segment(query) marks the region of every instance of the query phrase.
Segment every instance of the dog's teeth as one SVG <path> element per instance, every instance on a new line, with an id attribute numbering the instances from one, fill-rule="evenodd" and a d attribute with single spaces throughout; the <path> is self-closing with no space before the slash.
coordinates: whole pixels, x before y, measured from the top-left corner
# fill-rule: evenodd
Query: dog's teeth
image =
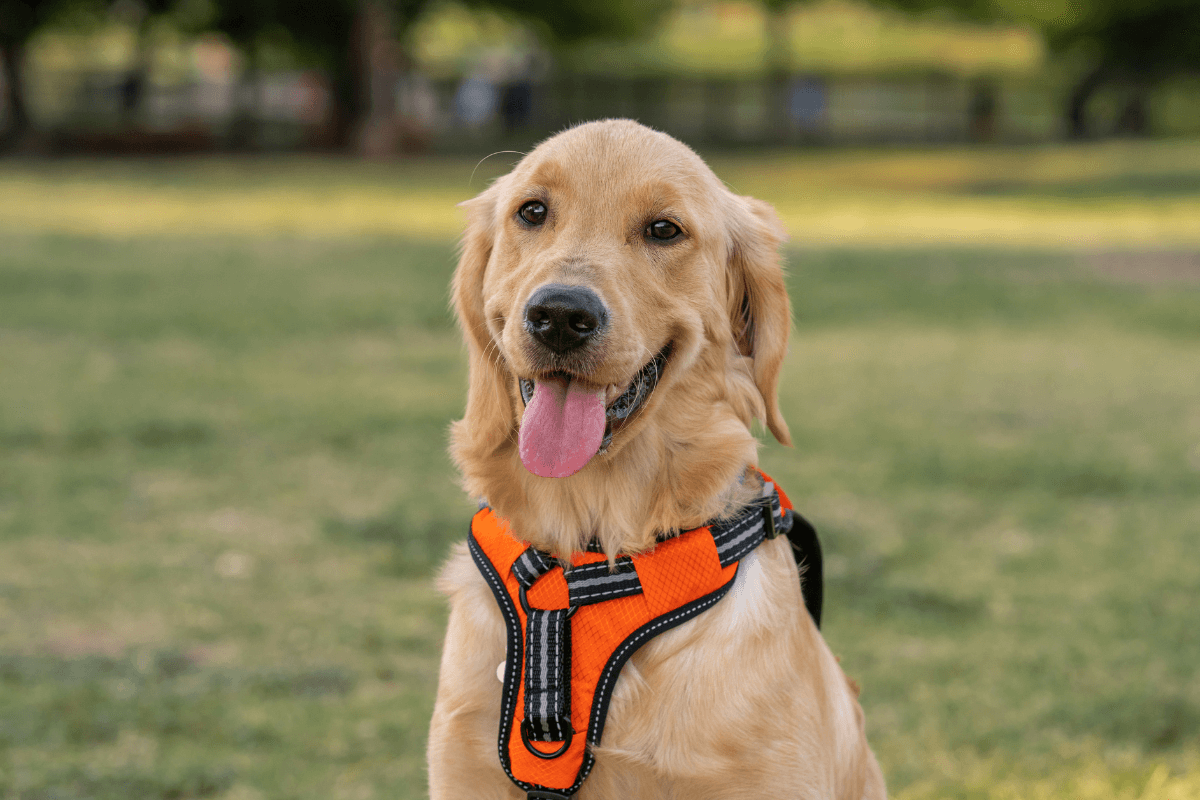
<path id="1" fill-rule="evenodd" d="M 616 398 L 620 397 L 624 390 L 616 384 L 609 384 L 606 389 L 606 396 L 605 401 L 606 405 L 611 404 Z"/>

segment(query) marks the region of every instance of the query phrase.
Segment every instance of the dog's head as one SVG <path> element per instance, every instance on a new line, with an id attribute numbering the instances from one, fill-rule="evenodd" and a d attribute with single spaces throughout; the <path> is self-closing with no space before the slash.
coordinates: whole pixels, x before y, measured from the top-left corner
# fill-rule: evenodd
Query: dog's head
<path id="1" fill-rule="evenodd" d="M 733 416 L 744 430 L 757 416 L 779 440 L 789 444 L 789 432 L 777 406 L 776 385 L 788 340 L 790 313 L 777 249 L 784 235 L 773 209 L 763 202 L 730 193 L 696 154 L 671 137 L 627 120 L 581 124 L 546 141 L 466 206 L 469 222 L 453 287 L 453 302 L 470 351 L 470 382 L 466 416 L 454 434 L 454 452 L 461 466 L 514 449 L 527 471 L 541 477 L 563 477 L 611 463 L 650 429 L 671 429 L 688 438 L 680 423 L 712 425 L 712 414 Z"/>

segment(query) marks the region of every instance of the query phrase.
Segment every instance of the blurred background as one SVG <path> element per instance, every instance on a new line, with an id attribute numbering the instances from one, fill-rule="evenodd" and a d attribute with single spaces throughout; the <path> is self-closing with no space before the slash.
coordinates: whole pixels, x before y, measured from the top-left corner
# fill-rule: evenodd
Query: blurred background
<path id="1" fill-rule="evenodd" d="M 0 0 L 0 798 L 7 800 L 414 798 L 425 796 L 424 749 L 446 613 L 431 578 L 473 513 L 445 454 L 445 428 L 463 409 L 467 363 L 446 301 L 462 219 L 454 205 L 478 193 L 542 138 L 573 122 L 631 115 L 696 147 L 731 188 L 772 202 L 785 222 L 795 330 L 780 397 L 797 446 L 764 443 L 761 462 L 823 533 L 827 579 L 825 637 L 862 690 L 870 737 L 896 798 L 1200 800 L 1200 58 L 1200 4 L 1190 0 L 492 1 L 389 0 Z"/>
<path id="2" fill-rule="evenodd" d="M 524 144 L 572 122 L 606 116 L 631 116 L 702 144 L 733 146 L 870 143 L 1035 142 L 1113 136 L 1200 134 L 1197 9 L 1189 0 L 879 0 L 831 0 L 551 2 L 406 0 L 6 0 L 0 7 L 6 146 L 21 152 L 341 151 L 380 156 L 402 152 L 472 152 L 489 143 Z"/>

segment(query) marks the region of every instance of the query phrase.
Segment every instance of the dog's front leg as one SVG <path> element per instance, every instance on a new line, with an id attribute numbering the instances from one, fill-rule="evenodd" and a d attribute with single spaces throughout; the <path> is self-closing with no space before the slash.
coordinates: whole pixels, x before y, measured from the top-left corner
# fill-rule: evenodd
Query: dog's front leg
<path id="1" fill-rule="evenodd" d="M 456 710 L 446 711 L 439 700 L 431 725 L 428 752 L 430 800 L 461 800 L 465 798 L 478 798 L 482 800 L 524 800 L 525 794 L 515 787 L 500 768 L 496 747 L 496 731 L 491 729 L 491 736 L 484 741 L 480 740 L 480 715 Z"/>
<path id="2" fill-rule="evenodd" d="M 497 744 L 501 698 L 501 684 L 497 677 L 497 667 L 505 658 L 506 648 L 503 619 L 489 590 L 464 547 L 459 547 L 438 578 L 438 588 L 450 598 L 450 613 L 440 670 L 438 692 L 431 724 L 427 751 L 431 800 L 462 800 L 466 798 L 485 800 L 523 800 L 525 795 L 510 781 L 500 766 Z"/>

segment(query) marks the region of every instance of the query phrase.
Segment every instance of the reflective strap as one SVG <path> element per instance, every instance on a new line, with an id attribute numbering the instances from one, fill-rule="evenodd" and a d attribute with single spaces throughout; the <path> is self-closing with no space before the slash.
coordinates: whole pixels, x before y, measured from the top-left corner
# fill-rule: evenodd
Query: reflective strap
<path id="1" fill-rule="evenodd" d="M 536 580 L 555 566 L 554 562 L 545 554 L 530 546 L 517 559 L 512 566 L 511 571 L 521 585 L 527 589 L 531 587 Z"/>
<path id="2" fill-rule="evenodd" d="M 570 729 L 570 628 L 568 623 L 569 609 L 543 609 L 531 608 L 527 614 L 526 637 L 526 661 L 524 711 L 530 739 L 547 742 L 565 741 Z"/>
<path id="3" fill-rule="evenodd" d="M 709 528 L 717 548 L 720 564 L 724 568 L 742 559 L 766 539 L 785 533 L 789 520 L 783 512 L 779 496 L 770 483 L 765 487 L 769 493 L 732 520 L 711 524 Z M 768 528 L 768 512 L 771 524 Z"/>
<path id="4" fill-rule="evenodd" d="M 565 576 L 568 590 L 570 606 L 575 607 L 642 593 L 643 589 L 632 560 L 629 556 L 618 556 L 612 572 L 607 562 L 590 563 L 574 567 Z"/>

